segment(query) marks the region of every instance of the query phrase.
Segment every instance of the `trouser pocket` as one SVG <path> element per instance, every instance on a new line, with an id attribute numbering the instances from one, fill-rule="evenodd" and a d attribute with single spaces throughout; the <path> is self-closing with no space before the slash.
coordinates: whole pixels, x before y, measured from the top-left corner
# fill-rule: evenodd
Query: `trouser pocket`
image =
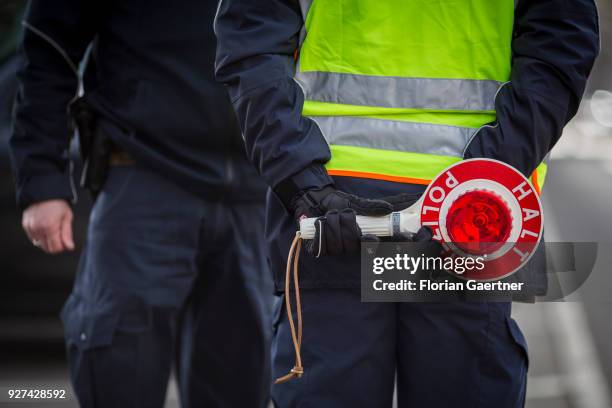
<path id="1" fill-rule="evenodd" d="M 501 304 L 491 304 L 490 309 L 496 311 L 490 315 L 487 329 L 486 342 L 483 346 L 482 360 L 480 366 L 478 380 L 478 395 L 479 407 L 519 408 L 524 406 L 527 383 L 527 374 L 529 362 L 527 343 L 517 324 L 509 315 L 509 310 L 497 310 Z"/>
<path id="2" fill-rule="evenodd" d="M 137 298 L 124 299 L 110 309 L 110 314 L 103 313 L 106 309 L 89 306 L 90 311 L 95 309 L 99 312 L 81 314 L 79 310 L 85 302 L 74 296 L 68 302 L 63 314 L 66 330 L 67 344 L 72 383 L 81 406 L 88 407 L 127 406 L 139 407 L 162 406 L 173 357 L 173 344 L 175 311 L 154 309 Z M 88 340 L 84 341 L 83 332 Z"/>
<path id="3" fill-rule="evenodd" d="M 522 357 L 524 361 L 525 367 L 526 372 L 529 367 L 529 359 L 528 346 L 525 338 L 523 334 L 517 324 L 509 315 L 506 319 L 506 325 L 513 341 L 519 353 Z"/>
<path id="4" fill-rule="evenodd" d="M 522 359 L 524 364 L 524 371 L 521 370 L 519 377 L 522 382 L 519 393 L 517 406 L 524 407 L 526 398 L 527 378 L 527 374 L 529 367 L 529 356 L 527 343 L 523 334 L 517 324 L 509 315 L 506 319 L 506 325 Z"/>
<path id="5" fill-rule="evenodd" d="M 73 346 L 81 350 L 88 350 L 93 348 L 107 346 L 111 344 L 115 330 L 119 321 L 120 315 L 117 310 L 113 305 L 100 302 L 93 304 L 85 300 L 77 293 L 72 293 L 62 311 L 61 316 L 64 326 L 66 343 L 69 347 Z"/>

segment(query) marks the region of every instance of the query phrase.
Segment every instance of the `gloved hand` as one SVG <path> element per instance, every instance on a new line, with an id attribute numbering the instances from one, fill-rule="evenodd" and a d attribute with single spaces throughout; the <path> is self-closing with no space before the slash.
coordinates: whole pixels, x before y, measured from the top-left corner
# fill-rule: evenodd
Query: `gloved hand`
<path id="1" fill-rule="evenodd" d="M 345 193 L 331 186 L 327 186 L 320 189 L 311 189 L 298 196 L 292 201 L 291 206 L 297 222 L 304 218 L 318 217 L 315 223 L 315 236 L 313 240 L 306 241 L 305 246 L 308 253 L 316 257 L 328 255 L 337 255 L 358 252 L 360 248 L 361 232 L 356 221 L 356 215 L 373 216 L 381 216 L 393 212 L 393 207 L 390 203 L 376 199 L 368 199 Z"/>

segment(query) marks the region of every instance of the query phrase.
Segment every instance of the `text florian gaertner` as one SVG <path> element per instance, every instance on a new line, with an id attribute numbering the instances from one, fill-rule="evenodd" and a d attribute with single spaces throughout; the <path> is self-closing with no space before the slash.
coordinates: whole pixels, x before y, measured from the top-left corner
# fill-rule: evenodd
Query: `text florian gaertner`
<path id="1" fill-rule="evenodd" d="M 398 254 L 394 256 L 373 258 L 372 271 L 375 275 L 381 275 L 389 271 L 398 271 L 414 275 L 419 271 L 423 272 L 444 270 L 453 272 L 459 276 L 468 271 L 478 271 L 484 268 L 485 257 L 429 257 L 424 255 L 416 256 L 411 256 L 407 254 Z M 485 282 L 471 279 L 463 281 L 452 280 L 434 281 L 430 279 L 402 279 L 391 282 L 387 282 L 382 279 L 374 279 L 371 287 L 376 291 L 457 291 L 516 291 L 522 291 L 524 283 L 520 282 Z"/>

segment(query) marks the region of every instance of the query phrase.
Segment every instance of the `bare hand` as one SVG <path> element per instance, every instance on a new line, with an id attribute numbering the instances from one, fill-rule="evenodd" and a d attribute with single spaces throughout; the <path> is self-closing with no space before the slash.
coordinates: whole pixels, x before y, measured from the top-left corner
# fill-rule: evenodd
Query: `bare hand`
<path id="1" fill-rule="evenodd" d="M 74 249 L 74 245 L 72 229 L 73 212 L 68 202 L 62 199 L 54 199 L 33 204 L 26 208 L 22 217 L 22 225 L 28 237 L 34 245 L 39 247 L 47 253 L 56 254 L 65 251 L 70 251 Z"/>

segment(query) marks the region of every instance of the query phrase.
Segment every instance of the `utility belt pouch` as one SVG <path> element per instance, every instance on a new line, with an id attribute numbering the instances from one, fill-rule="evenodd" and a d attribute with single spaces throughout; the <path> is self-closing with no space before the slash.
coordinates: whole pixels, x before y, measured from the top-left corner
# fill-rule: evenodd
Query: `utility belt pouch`
<path id="1" fill-rule="evenodd" d="M 89 191 L 94 200 L 102 189 L 108 175 L 110 157 L 112 150 L 112 141 L 98 126 L 96 113 L 83 97 L 79 97 L 70 104 L 70 113 L 78 133 L 80 147 L 80 151 L 83 162 L 83 166 L 80 179 L 80 186 Z"/>

